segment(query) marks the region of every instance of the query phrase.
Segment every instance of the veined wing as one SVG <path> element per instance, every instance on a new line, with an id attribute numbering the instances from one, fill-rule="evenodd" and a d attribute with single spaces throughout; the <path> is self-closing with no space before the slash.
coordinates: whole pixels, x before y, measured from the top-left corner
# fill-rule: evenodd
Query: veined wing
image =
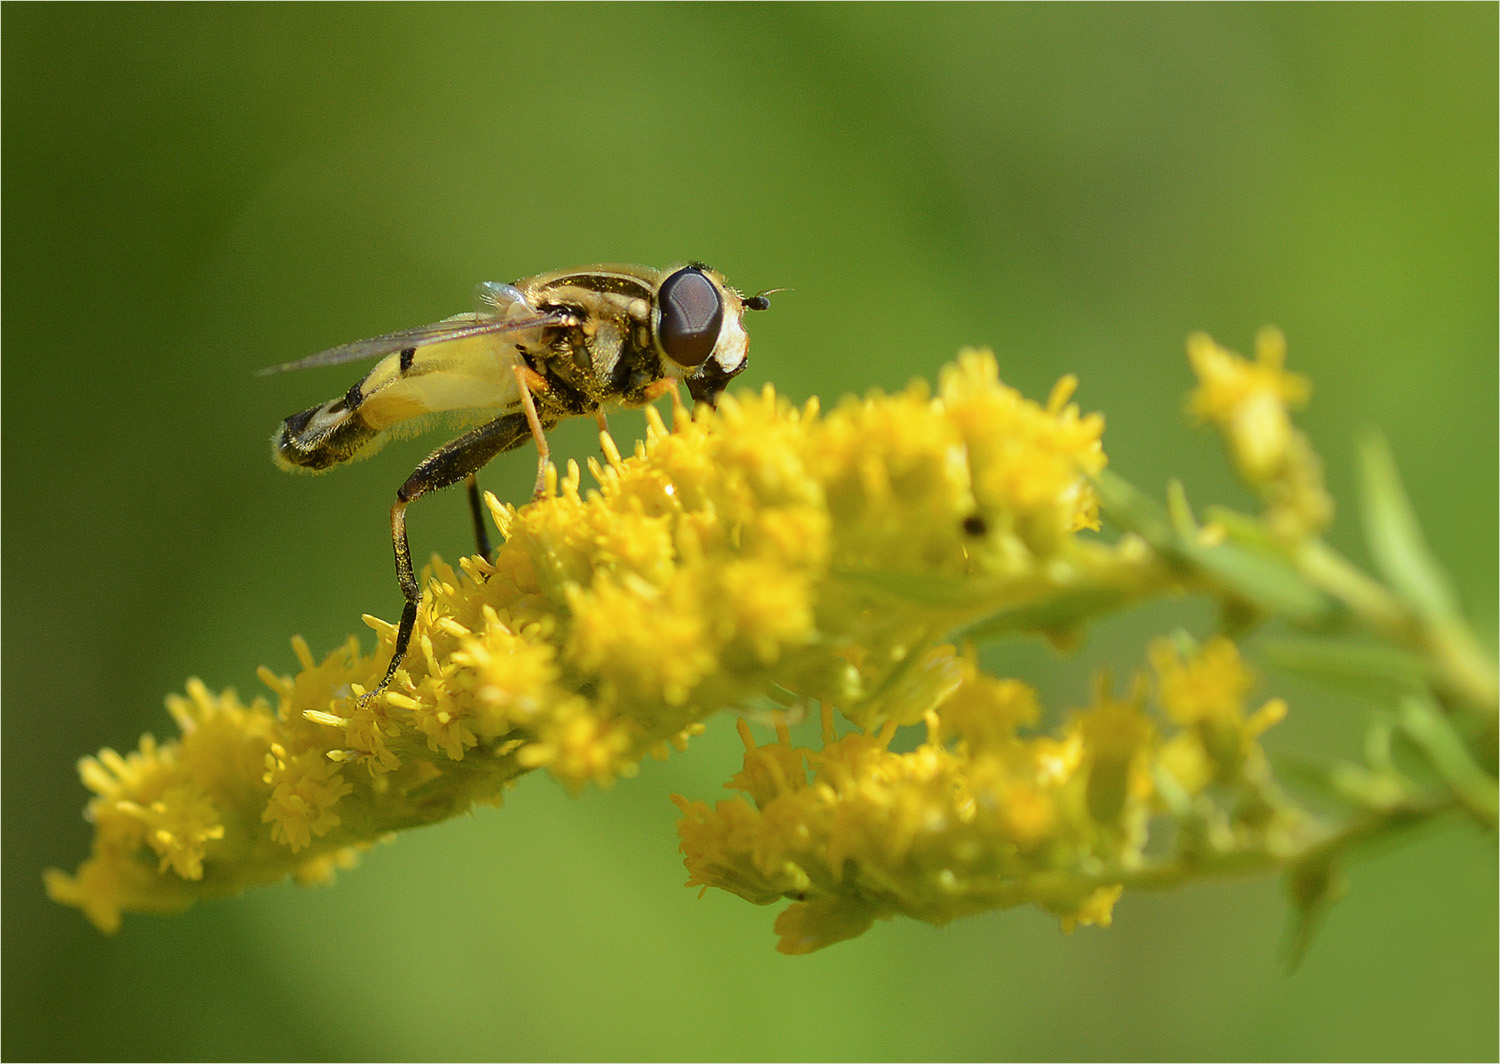
<path id="1" fill-rule="evenodd" d="M 374 453 L 390 435 L 422 431 L 436 417 L 458 416 L 461 420 L 482 416 L 484 411 L 507 411 L 519 405 L 519 386 L 512 371 L 516 345 L 523 344 L 537 329 L 569 320 L 565 315 L 531 313 L 524 317 L 502 318 L 480 314 L 464 314 L 437 323 L 345 345 L 268 371 L 334 364 L 381 355 L 381 360 L 342 396 L 288 417 L 274 440 L 274 457 L 283 468 L 318 471 Z"/>
<path id="2" fill-rule="evenodd" d="M 260 370 L 257 375 L 261 376 L 313 367 L 341 364 L 467 338 L 528 330 L 563 322 L 567 317 L 558 313 L 535 314 L 522 318 L 498 318 L 469 313 L 455 316 L 444 320 L 342 345 L 296 360 Z"/>
<path id="3" fill-rule="evenodd" d="M 401 432 L 417 431 L 428 422 L 426 416 L 458 411 L 507 410 L 519 404 L 518 385 L 511 367 L 515 364 L 514 345 L 527 339 L 526 332 L 504 331 L 447 336 L 418 348 L 406 347 L 384 357 L 342 398 L 346 409 L 356 414 L 370 429 L 385 430 L 405 425 Z"/>

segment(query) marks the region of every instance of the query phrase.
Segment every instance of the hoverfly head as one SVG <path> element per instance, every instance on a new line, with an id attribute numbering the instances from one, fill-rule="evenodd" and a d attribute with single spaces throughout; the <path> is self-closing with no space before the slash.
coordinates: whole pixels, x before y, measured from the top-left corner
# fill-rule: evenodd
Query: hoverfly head
<path id="1" fill-rule="evenodd" d="M 683 370 L 683 378 L 693 399 L 713 406 L 729 381 L 747 365 L 748 338 L 742 321 L 745 310 L 767 310 L 770 291 L 745 299 L 726 285 L 721 275 L 702 263 L 693 263 L 670 274 L 661 284 L 657 295 L 656 342 L 662 357 Z"/>

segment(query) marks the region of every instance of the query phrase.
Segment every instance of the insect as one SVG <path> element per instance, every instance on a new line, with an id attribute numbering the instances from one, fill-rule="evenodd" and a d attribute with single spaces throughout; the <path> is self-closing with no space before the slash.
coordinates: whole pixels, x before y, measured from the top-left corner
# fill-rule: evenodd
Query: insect
<path id="1" fill-rule="evenodd" d="M 726 284 L 721 274 L 701 263 L 665 270 L 633 265 L 595 265 L 548 273 L 506 284 L 485 281 L 474 288 L 474 312 L 344 345 L 263 371 L 271 373 L 385 356 L 342 396 L 287 417 L 273 438 L 273 458 L 284 470 L 320 472 L 374 453 L 391 435 L 421 431 L 443 416 L 478 426 L 429 454 L 399 489 L 389 515 L 396 570 L 404 601 L 392 661 L 370 697 L 390 684 L 408 648 L 420 601 L 406 530 L 405 507 L 428 492 L 465 480 L 479 554 L 491 553 L 475 474 L 494 457 L 534 439 L 539 453 L 535 495 L 543 494 L 549 451 L 544 431 L 568 417 L 594 415 L 604 429 L 604 410 L 608 405 L 641 406 L 684 384 L 692 398 L 713 405 L 731 378 L 746 368 L 748 340 L 742 319 L 745 311 L 769 309 L 769 291 L 746 298 Z"/>

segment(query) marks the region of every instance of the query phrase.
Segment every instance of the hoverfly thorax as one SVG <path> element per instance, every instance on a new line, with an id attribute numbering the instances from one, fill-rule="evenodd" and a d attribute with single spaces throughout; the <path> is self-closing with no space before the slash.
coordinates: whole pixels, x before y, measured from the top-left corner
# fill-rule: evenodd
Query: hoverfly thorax
<path id="1" fill-rule="evenodd" d="M 556 359 L 553 368 L 589 390 L 589 377 L 601 400 L 636 406 L 658 393 L 661 382 L 682 381 L 694 399 L 713 404 L 731 379 L 747 365 L 748 337 L 742 320 L 746 310 L 765 309 L 764 297 L 743 298 L 718 272 L 699 262 L 682 267 L 665 270 L 634 266 L 604 265 L 544 275 L 517 284 L 531 310 L 569 315 L 572 324 L 559 330 L 558 351 L 571 350 L 573 357 Z"/>
<path id="2" fill-rule="evenodd" d="M 702 262 L 664 270 L 628 265 L 599 265 L 544 274 L 507 284 L 487 282 L 476 287 L 473 312 L 338 347 L 273 369 L 303 368 L 385 356 L 341 397 L 287 417 L 273 439 L 273 456 L 283 468 L 316 472 L 371 454 L 389 437 L 444 415 L 478 426 L 428 455 L 399 489 L 390 517 L 397 572 L 405 600 L 393 658 L 377 692 L 392 680 L 409 644 L 420 598 L 405 530 L 405 507 L 421 495 L 463 480 L 467 483 L 479 554 L 488 554 L 488 542 L 475 473 L 493 457 L 532 439 L 539 450 L 535 494 L 542 494 L 549 452 L 544 431 L 570 417 L 594 416 L 602 428 L 608 406 L 641 406 L 683 384 L 694 399 L 713 406 L 729 381 L 746 367 L 748 344 L 743 313 L 769 308 L 768 291 L 745 298 Z"/>

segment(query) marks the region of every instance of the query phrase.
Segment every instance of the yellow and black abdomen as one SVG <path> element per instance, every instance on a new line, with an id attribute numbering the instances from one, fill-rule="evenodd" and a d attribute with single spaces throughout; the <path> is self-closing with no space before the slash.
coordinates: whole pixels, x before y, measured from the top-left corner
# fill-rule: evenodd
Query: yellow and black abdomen
<path id="1" fill-rule="evenodd" d="M 359 413 L 359 385 L 355 384 L 347 395 L 290 416 L 285 421 L 273 439 L 273 458 L 282 469 L 319 472 L 373 452 L 372 447 L 383 434 L 381 430 L 371 427 Z"/>
<path id="2" fill-rule="evenodd" d="M 519 407 L 516 380 L 508 368 L 510 356 L 499 351 L 494 337 L 473 337 L 408 349 L 384 358 L 342 397 L 287 417 L 273 440 L 273 458 L 282 469 L 318 472 L 377 452 L 388 438 L 422 432 L 436 420 L 470 424 Z"/>

